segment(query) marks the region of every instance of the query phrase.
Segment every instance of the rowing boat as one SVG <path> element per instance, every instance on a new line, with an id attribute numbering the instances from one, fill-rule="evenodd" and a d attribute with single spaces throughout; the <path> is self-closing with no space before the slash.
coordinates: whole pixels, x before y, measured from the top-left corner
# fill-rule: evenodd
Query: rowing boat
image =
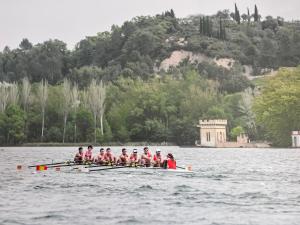
<path id="1" fill-rule="evenodd" d="M 188 169 L 188 168 L 183 169 L 179 168 L 175 169 L 166 169 L 159 167 L 132 167 L 126 166 L 108 167 L 104 166 L 96 169 L 91 168 L 82 166 L 77 166 L 76 169 L 81 172 L 89 173 L 90 172 L 99 171 L 99 172 L 103 170 L 107 171 L 108 170 L 115 170 L 115 169 L 124 171 L 129 172 L 133 172 L 152 173 L 176 173 L 185 174 L 194 173 L 193 171 Z"/>

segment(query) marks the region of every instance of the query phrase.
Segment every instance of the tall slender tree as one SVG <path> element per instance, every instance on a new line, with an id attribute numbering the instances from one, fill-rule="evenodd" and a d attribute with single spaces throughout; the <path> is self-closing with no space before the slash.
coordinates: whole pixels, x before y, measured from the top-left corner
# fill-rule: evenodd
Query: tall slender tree
<path id="1" fill-rule="evenodd" d="M 79 98 L 79 94 L 78 85 L 75 83 L 73 86 L 71 93 L 71 97 L 72 107 L 74 110 L 74 141 L 76 144 L 77 140 L 77 110 L 79 106 L 80 102 Z"/>
<path id="2" fill-rule="evenodd" d="M 203 34 L 203 30 L 202 17 L 200 17 L 199 33 L 202 34 Z"/>
<path id="3" fill-rule="evenodd" d="M 22 79 L 22 87 L 21 96 L 21 100 L 23 107 L 24 112 L 26 113 L 28 108 L 29 101 L 31 92 L 31 85 L 28 78 L 26 77 Z"/>
<path id="4" fill-rule="evenodd" d="M 4 113 L 8 104 L 9 98 L 9 87 L 7 83 L 1 83 L 0 81 L 0 112 Z"/>
<path id="5" fill-rule="evenodd" d="M 27 112 L 30 98 L 31 92 L 31 85 L 28 78 L 26 77 L 22 79 L 21 99 L 21 102 L 23 106 L 23 108 L 25 115 L 25 124 L 24 129 L 25 137 L 27 137 Z"/>
<path id="6" fill-rule="evenodd" d="M 97 139 L 97 119 L 99 115 L 100 117 L 101 129 L 101 133 L 103 136 L 103 118 L 104 108 L 105 92 L 105 88 L 102 82 L 98 83 L 93 79 L 88 89 L 88 100 L 89 106 L 93 113 L 94 119 L 94 143 L 96 143 Z"/>
<path id="7" fill-rule="evenodd" d="M 249 10 L 249 8 L 247 8 L 247 16 L 248 24 L 250 24 L 251 18 Z"/>
<path id="8" fill-rule="evenodd" d="M 48 82 L 47 80 L 43 80 L 39 83 L 37 93 L 37 98 L 39 102 L 41 107 L 42 119 L 41 139 L 41 142 L 43 142 L 44 136 L 45 117 L 45 111 L 47 103 L 48 95 Z"/>
<path id="9" fill-rule="evenodd" d="M 254 21 L 257 22 L 259 21 L 259 17 L 258 10 L 256 5 L 255 3 L 254 13 L 253 18 L 254 16 Z"/>
<path id="10" fill-rule="evenodd" d="M 235 5 L 235 15 L 234 16 L 237 23 L 240 24 L 240 14 L 236 4 Z"/>
<path id="11" fill-rule="evenodd" d="M 72 101 L 71 90 L 71 85 L 69 80 L 68 79 L 64 79 L 63 86 L 63 114 L 64 118 L 63 122 L 64 126 L 63 131 L 63 144 L 65 141 L 66 125 L 68 116 L 72 105 L 71 99 Z"/>
<path id="12" fill-rule="evenodd" d="M 104 82 L 100 81 L 99 86 L 99 110 L 100 122 L 101 134 L 104 135 L 103 123 L 103 119 L 105 108 L 105 104 L 104 106 L 106 95 L 106 88 L 103 83 Z"/>
<path id="13" fill-rule="evenodd" d="M 10 84 L 9 89 L 9 104 L 13 105 L 17 105 L 18 103 L 19 97 L 19 93 L 18 86 L 16 82 L 13 82 L 15 83 Z"/>

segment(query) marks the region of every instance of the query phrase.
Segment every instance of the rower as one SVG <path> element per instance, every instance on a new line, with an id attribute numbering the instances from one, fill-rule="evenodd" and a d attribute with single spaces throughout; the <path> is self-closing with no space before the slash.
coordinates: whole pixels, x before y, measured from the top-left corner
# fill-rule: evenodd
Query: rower
<path id="1" fill-rule="evenodd" d="M 117 162 L 118 166 L 119 164 L 124 166 L 125 165 L 129 162 L 129 155 L 128 157 L 126 148 L 123 148 L 122 151 L 122 153 L 119 157 Z"/>
<path id="2" fill-rule="evenodd" d="M 84 148 L 80 147 L 78 149 L 78 154 L 77 152 L 74 158 L 74 162 L 78 164 L 82 164 L 84 156 L 83 149 Z"/>
<path id="3" fill-rule="evenodd" d="M 133 149 L 132 155 L 131 153 L 129 160 L 130 160 L 130 165 L 133 166 L 137 166 L 140 162 L 139 158 L 138 160 L 138 156 L 137 152 L 138 153 L 137 149 Z"/>
<path id="4" fill-rule="evenodd" d="M 166 169 L 176 169 L 176 160 L 175 160 L 173 155 L 170 153 L 168 153 L 167 158 L 167 160 L 164 160 L 163 164 L 163 168 Z"/>
<path id="5" fill-rule="evenodd" d="M 158 149 L 157 148 L 156 153 L 153 157 L 153 166 L 156 167 L 162 167 L 163 163 L 163 156 L 161 155 L 161 151 L 162 150 Z"/>
<path id="6" fill-rule="evenodd" d="M 150 152 L 148 147 L 144 147 L 144 152 L 141 156 L 141 164 L 147 166 L 145 167 L 149 167 L 151 164 L 151 159 L 152 155 L 151 157 L 151 152 Z"/>
<path id="7" fill-rule="evenodd" d="M 85 162 L 89 163 L 93 162 L 93 158 L 92 153 L 93 146 L 91 144 L 90 146 L 89 144 L 88 149 L 85 153 L 84 158 Z"/>
<path id="8" fill-rule="evenodd" d="M 108 165 L 112 165 L 116 164 L 116 157 L 114 157 L 112 153 L 110 148 L 107 148 L 106 151 L 104 158 L 104 159 Z"/>
<path id="9" fill-rule="evenodd" d="M 95 163 L 100 165 L 104 165 L 106 163 L 105 158 L 105 153 L 104 148 L 101 148 L 99 152 L 99 153 L 95 159 Z"/>

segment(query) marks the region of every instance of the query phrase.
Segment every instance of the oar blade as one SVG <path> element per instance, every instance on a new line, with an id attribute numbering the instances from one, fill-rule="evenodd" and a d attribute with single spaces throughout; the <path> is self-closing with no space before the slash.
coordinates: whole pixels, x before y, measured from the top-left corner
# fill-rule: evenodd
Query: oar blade
<path id="1" fill-rule="evenodd" d="M 45 165 L 37 165 L 36 167 L 36 171 L 44 171 L 48 169 L 49 168 Z"/>

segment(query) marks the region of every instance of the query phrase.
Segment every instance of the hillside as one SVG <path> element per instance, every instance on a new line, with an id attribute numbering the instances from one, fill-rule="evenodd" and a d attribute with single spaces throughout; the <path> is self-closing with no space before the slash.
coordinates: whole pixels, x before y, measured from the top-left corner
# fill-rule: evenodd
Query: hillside
<path id="1" fill-rule="evenodd" d="M 26 38 L 21 42 L 19 48 L 11 50 L 6 47 L 0 55 L 0 81 L 17 81 L 26 76 L 33 82 L 38 82 L 43 78 L 48 80 L 51 84 L 59 83 L 66 77 L 78 82 L 82 82 L 76 77 L 81 75 L 81 68 L 90 66 L 99 68 L 99 73 L 95 75 L 85 75 L 108 81 L 115 80 L 118 76 L 131 77 L 139 77 L 146 79 L 153 77 L 154 73 L 160 73 L 159 69 L 169 69 L 164 66 L 165 61 L 179 51 L 188 53 L 192 64 L 201 64 L 202 60 L 198 57 L 213 59 L 208 62 L 213 66 L 219 66 L 215 63 L 217 59 L 234 60 L 235 64 L 249 66 L 252 75 L 257 75 L 284 66 L 298 66 L 300 59 L 300 22 L 286 22 L 281 18 L 266 17 L 264 20 L 255 22 L 253 18 L 242 15 L 241 21 L 237 22 L 232 14 L 227 10 L 220 11 L 214 15 L 205 17 L 201 15 L 180 19 L 175 17 L 173 9 L 160 15 L 134 18 L 126 22 L 120 27 L 113 25 L 110 32 L 101 32 L 95 36 L 87 37 L 76 44 L 76 49 L 72 51 L 66 50 L 66 44 L 58 40 L 50 40 L 33 46 Z M 200 74 L 209 72 L 199 69 Z"/>
<path id="2" fill-rule="evenodd" d="M 49 40 L 33 46 L 28 39 L 23 39 L 18 49 L 5 48 L 0 54 L 0 121 L 0 144 L 17 144 L 25 142 L 111 142 L 145 141 L 156 142 L 171 142 L 190 145 L 198 138 L 197 124 L 199 119 L 227 119 L 229 139 L 235 140 L 236 133 L 231 131 L 238 130 L 248 133 L 251 140 L 274 139 L 274 135 L 265 137 L 266 123 L 256 124 L 256 116 L 252 110 L 253 101 L 268 81 L 253 80 L 254 77 L 272 73 L 280 67 L 293 67 L 300 64 L 300 23 L 271 17 L 261 19 L 259 14 L 245 14 L 241 15 L 224 10 L 210 16 L 196 15 L 185 18 L 176 18 L 175 13 L 171 10 L 158 15 L 136 17 L 120 26 L 112 26 L 111 31 L 102 32 L 79 41 L 74 50 L 68 50 L 64 42 L 57 40 Z M 288 146 L 289 134 L 285 128 L 285 133 L 275 133 L 285 138 L 277 145 Z M 263 106 L 258 112 L 263 114 Z"/>

